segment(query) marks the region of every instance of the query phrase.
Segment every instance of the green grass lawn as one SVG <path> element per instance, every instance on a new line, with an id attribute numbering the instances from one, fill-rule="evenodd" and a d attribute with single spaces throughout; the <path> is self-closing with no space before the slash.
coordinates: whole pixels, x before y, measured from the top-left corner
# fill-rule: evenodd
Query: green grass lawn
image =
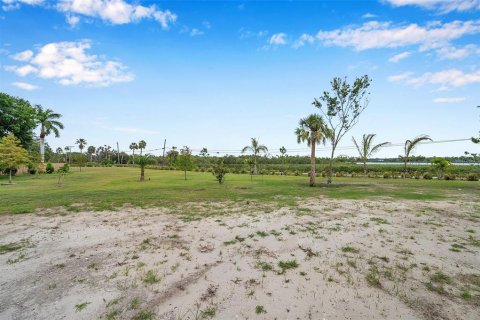
<path id="1" fill-rule="evenodd" d="M 480 190 L 480 182 L 421 180 L 346 178 L 334 178 L 334 184 L 328 186 L 324 184 L 325 178 L 318 178 L 319 185 L 313 188 L 308 187 L 308 177 L 290 176 L 255 176 L 252 183 L 249 175 L 227 174 L 224 185 L 219 185 L 210 173 L 189 172 L 187 182 L 183 178 L 183 171 L 146 170 L 146 182 L 138 182 L 139 168 L 113 168 L 84 168 L 82 172 L 78 172 L 78 168 L 73 168 L 71 173 L 67 175 L 61 185 L 57 184 L 58 178 L 57 174 L 35 176 L 25 175 L 14 178 L 15 185 L 0 185 L 0 213 L 22 213 L 31 212 L 38 208 L 64 206 L 71 210 L 87 209 L 98 210 L 109 210 L 126 204 L 141 207 L 161 206 L 196 201 L 255 200 L 276 203 L 280 205 L 294 205 L 296 200 L 309 197 L 322 197 L 357 199 L 380 197 L 425 200 L 457 199 L 461 197 L 478 197 Z M 8 182 L 7 177 L 0 177 L 0 183 Z"/>

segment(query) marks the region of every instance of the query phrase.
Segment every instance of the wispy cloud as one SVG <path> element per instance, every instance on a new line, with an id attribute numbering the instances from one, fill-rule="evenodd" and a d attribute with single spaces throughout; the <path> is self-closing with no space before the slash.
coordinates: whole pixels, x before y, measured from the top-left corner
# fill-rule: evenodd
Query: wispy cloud
<path id="1" fill-rule="evenodd" d="M 402 82 L 408 85 L 411 85 L 415 87 L 419 87 L 427 84 L 436 85 L 440 85 L 440 90 L 444 90 L 453 87 L 460 87 L 476 83 L 480 83 L 480 70 L 478 70 L 468 73 L 462 71 L 454 68 L 455 69 L 449 69 L 436 72 L 427 72 L 420 76 L 415 76 L 410 71 L 402 74 L 390 76 L 388 81 L 397 82 Z"/>
<path id="2" fill-rule="evenodd" d="M 480 10 L 480 0 L 384 0 L 394 6 L 402 6 L 413 5 L 422 7 L 428 9 L 437 11 L 441 13 L 447 13 L 453 11 L 459 11 Z"/>
<path id="3" fill-rule="evenodd" d="M 286 40 L 287 35 L 284 33 L 277 33 L 275 34 L 274 34 L 270 37 L 269 42 L 270 45 L 284 45 L 288 43 L 287 38 Z"/>
<path id="4" fill-rule="evenodd" d="M 100 59 L 98 55 L 91 55 L 86 52 L 91 48 L 91 43 L 87 40 L 75 42 L 58 42 L 50 43 L 41 47 L 35 55 L 30 49 L 14 55 L 14 59 L 27 63 L 19 66 L 8 66 L 5 70 L 12 71 L 21 77 L 32 74 L 45 79 L 56 79 L 61 85 L 74 85 L 83 84 L 95 86 L 108 86 L 114 83 L 133 81 L 133 75 L 127 72 L 125 66 L 117 61 Z"/>
<path id="5" fill-rule="evenodd" d="M 193 37 L 194 36 L 199 36 L 204 34 L 204 32 L 196 28 L 194 28 L 190 31 L 189 35 Z"/>
<path id="6" fill-rule="evenodd" d="M 399 61 L 409 57 L 411 54 L 411 52 L 407 51 L 405 52 L 404 52 L 397 54 L 393 56 L 389 59 L 389 62 L 395 63 L 399 62 Z"/>
<path id="7" fill-rule="evenodd" d="M 377 16 L 377 15 L 370 13 L 366 13 L 362 15 L 362 18 L 365 19 L 369 19 L 376 18 Z"/>
<path id="8" fill-rule="evenodd" d="M 39 88 L 38 86 L 24 82 L 13 82 L 12 85 L 21 89 L 29 91 L 35 90 Z"/>
<path id="9" fill-rule="evenodd" d="M 465 101 L 467 99 L 464 97 L 445 97 L 443 98 L 437 98 L 433 99 L 433 102 L 438 103 L 457 103 Z"/>

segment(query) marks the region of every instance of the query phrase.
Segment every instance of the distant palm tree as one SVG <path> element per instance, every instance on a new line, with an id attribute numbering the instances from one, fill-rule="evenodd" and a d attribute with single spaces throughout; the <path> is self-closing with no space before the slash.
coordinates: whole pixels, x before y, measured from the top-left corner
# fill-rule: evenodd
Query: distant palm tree
<path id="1" fill-rule="evenodd" d="M 142 155 L 143 152 L 142 152 L 145 148 L 147 144 L 146 143 L 144 140 L 140 140 L 138 144 L 138 148 L 140 149 L 140 154 Z"/>
<path id="2" fill-rule="evenodd" d="M 83 138 L 80 138 L 76 140 L 75 144 L 77 144 L 80 150 L 80 171 L 81 173 L 82 163 L 83 150 L 85 146 L 86 144 L 87 146 L 87 141 Z"/>
<path id="3" fill-rule="evenodd" d="M 59 114 L 50 109 L 45 109 L 40 105 L 36 105 L 36 121 L 40 128 L 40 146 L 41 162 L 44 163 L 45 161 L 45 137 L 49 135 L 53 131 L 56 137 L 60 137 L 59 129 L 63 129 L 64 125 L 57 120 L 63 116 Z"/>
<path id="4" fill-rule="evenodd" d="M 96 150 L 97 149 L 93 146 L 89 146 L 87 150 L 87 152 L 90 156 L 90 162 L 94 161 L 93 160 L 93 154 L 95 154 Z"/>
<path id="5" fill-rule="evenodd" d="M 131 143 L 129 147 L 133 154 L 133 164 L 135 164 L 135 150 L 139 149 L 138 148 L 138 144 L 134 142 L 132 143 Z"/>
<path id="6" fill-rule="evenodd" d="M 367 159 L 375 153 L 382 147 L 388 144 L 389 144 L 389 142 L 385 142 L 372 146 L 374 138 L 375 138 L 376 134 L 365 134 L 362 136 L 362 140 L 360 144 L 360 146 L 357 142 L 353 136 L 352 139 L 355 145 L 361 159 L 363 163 L 364 169 L 364 175 L 367 176 Z"/>
<path id="7" fill-rule="evenodd" d="M 312 114 L 307 117 L 300 119 L 298 128 L 296 128 L 295 133 L 297 137 L 297 142 L 300 143 L 306 141 L 308 146 L 311 147 L 311 158 L 310 179 L 309 186 L 315 186 L 316 170 L 316 157 L 315 152 L 316 144 L 325 144 L 327 138 L 329 138 L 331 134 L 329 129 L 326 126 L 323 119 L 320 115 L 316 114 Z"/>
<path id="8" fill-rule="evenodd" d="M 427 135 L 421 135 L 416 137 L 412 140 L 406 140 L 404 147 L 404 154 L 403 158 L 404 162 L 404 171 L 403 178 L 406 178 L 407 172 L 407 164 L 409 161 L 410 154 L 418 143 L 422 141 L 427 140 L 434 141 Z"/>
<path id="9" fill-rule="evenodd" d="M 56 150 L 57 158 L 57 162 L 61 162 L 62 158 L 61 156 L 63 153 L 63 152 L 62 148 L 58 147 Z"/>
<path id="10" fill-rule="evenodd" d="M 268 152 L 268 148 L 266 146 L 262 145 L 259 144 L 258 139 L 254 138 L 251 138 L 251 144 L 250 146 L 246 146 L 242 149 L 242 153 L 246 153 L 244 152 L 249 151 L 253 152 L 253 164 L 254 166 L 253 171 L 253 175 L 257 175 L 257 158 L 260 153 L 266 153 Z"/>

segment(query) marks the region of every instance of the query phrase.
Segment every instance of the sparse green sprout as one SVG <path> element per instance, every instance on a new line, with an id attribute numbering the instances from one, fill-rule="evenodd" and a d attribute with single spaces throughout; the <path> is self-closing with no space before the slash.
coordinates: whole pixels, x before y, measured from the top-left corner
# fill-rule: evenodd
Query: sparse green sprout
<path id="1" fill-rule="evenodd" d="M 153 320 L 155 315 L 156 314 L 152 311 L 148 310 L 143 310 L 138 313 L 131 319 L 136 320 Z"/>
<path id="2" fill-rule="evenodd" d="M 297 268 L 299 265 L 296 260 L 290 260 L 288 261 L 279 261 L 278 266 L 278 267 L 282 270 L 278 273 L 281 274 L 285 273 L 286 270 L 293 269 Z"/>
<path id="3" fill-rule="evenodd" d="M 354 247 L 349 246 L 345 246 L 341 248 L 342 252 L 347 253 L 359 253 L 359 249 L 354 248 Z"/>
<path id="4" fill-rule="evenodd" d="M 213 307 L 209 307 L 201 311 L 202 320 L 203 319 L 212 318 L 214 317 L 216 313 L 216 309 Z"/>
<path id="5" fill-rule="evenodd" d="M 154 270 L 148 270 L 146 274 L 145 275 L 144 280 L 143 278 L 144 283 L 149 284 L 153 284 L 157 283 L 161 280 L 158 276 L 156 271 Z"/>
<path id="6" fill-rule="evenodd" d="M 266 309 L 262 306 L 261 305 L 257 305 L 255 309 L 256 314 L 258 314 L 267 313 Z"/>
<path id="7" fill-rule="evenodd" d="M 90 302 L 82 302 L 84 303 L 76 304 L 75 307 L 76 312 L 79 312 L 85 309 Z"/>

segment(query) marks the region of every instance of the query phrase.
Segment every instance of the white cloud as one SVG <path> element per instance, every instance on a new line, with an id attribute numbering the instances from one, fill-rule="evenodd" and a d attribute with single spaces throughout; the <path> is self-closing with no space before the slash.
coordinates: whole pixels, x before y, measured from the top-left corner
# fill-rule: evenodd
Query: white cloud
<path id="1" fill-rule="evenodd" d="M 377 16 L 377 15 L 370 13 L 364 13 L 366 14 L 362 15 L 362 18 L 365 19 L 369 19 L 376 18 Z"/>
<path id="2" fill-rule="evenodd" d="M 389 62 L 395 63 L 399 62 L 399 61 L 409 57 L 411 54 L 411 52 L 407 51 L 405 52 L 404 52 L 397 54 L 393 56 L 389 59 Z"/>
<path id="3" fill-rule="evenodd" d="M 190 31 L 189 35 L 192 36 L 199 36 L 204 34 L 204 32 L 196 28 L 194 28 Z"/>
<path id="4" fill-rule="evenodd" d="M 25 51 L 18 53 L 12 56 L 13 59 L 19 61 L 26 61 L 30 60 L 33 55 L 33 52 L 30 50 L 25 50 Z"/>
<path id="5" fill-rule="evenodd" d="M 45 1 L 41 0 L 1 0 L 1 1 L 4 5 L 3 4 L 2 9 L 7 11 L 10 10 L 18 9 L 19 8 L 21 4 L 34 5 L 38 5 L 43 3 Z"/>
<path id="6" fill-rule="evenodd" d="M 154 19 L 159 22 L 164 29 L 168 28 L 169 25 L 177 20 L 177 15 L 168 10 L 164 11 L 158 10 L 154 4 L 148 7 L 140 5 L 132 5 L 123 0 L 63 0 L 57 4 L 57 9 L 70 15 L 80 15 L 98 18 L 113 24 L 125 24 L 138 21 L 142 19 Z"/>
<path id="7" fill-rule="evenodd" d="M 22 77 L 31 73 L 45 79 L 56 79 L 61 85 L 73 85 L 84 84 L 94 86 L 108 86 L 113 83 L 133 81 L 133 75 L 129 73 L 125 72 L 126 67 L 118 61 L 106 60 L 101 59 L 96 55 L 89 55 L 86 51 L 92 47 L 89 41 L 84 40 L 77 42 L 64 42 L 50 43 L 42 47 L 27 61 L 30 63 L 22 66 L 9 66 L 7 70 L 13 71 Z"/>
<path id="8" fill-rule="evenodd" d="M 446 13 L 453 11 L 461 11 L 476 10 L 480 10 L 480 0 L 385 0 L 395 6 L 399 6 L 414 5 L 433 10 L 438 10 L 439 12 Z"/>
<path id="9" fill-rule="evenodd" d="M 419 87 L 427 84 L 440 85 L 440 91 L 444 91 L 450 87 L 459 87 L 480 82 L 480 70 L 477 70 L 470 73 L 464 73 L 463 71 L 456 69 L 449 69 L 436 72 L 428 72 L 414 78 L 413 73 L 409 72 L 398 75 L 390 76 L 388 81 L 401 82 L 415 87 Z"/>
<path id="10" fill-rule="evenodd" d="M 457 103 L 465 101 L 467 99 L 464 97 L 448 97 L 446 98 L 437 98 L 433 99 L 433 102 L 438 103 Z"/>
<path id="11" fill-rule="evenodd" d="M 38 89 L 38 86 L 34 85 L 24 82 L 13 82 L 12 85 L 22 89 L 30 91 Z"/>
<path id="12" fill-rule="evenodd" d="M 67 14 L 66 16 L 66 20 L 70 27 L 75 28 L 78 24 L 80 22 L 80 18 L 78 16 Z"/>
<path id="13" fill-rule="evenodd" d="M 480 49 L 476 46 L 472 44 L 470 44 L 460 48 L 459 48 L 452 46 L 447 46 L 437 49 L 436 51 L 440 59 L 457 59 L 457 60 L 465 58 L 471 55 L 472 54 L 480 54 Z"/>
<path id="14" fill-rule="evenodd" d="M 294 42 L 293 46 L 294 48 L 298 48 L 304 46 L 306 43 L 313 44 L 315 40 L 315 38 L 311 35 L 304 33 Z"/>
<path id="15" fill-rule="evenodd" d="M 350 26 L 341 29 L 337 29 L 330 31 L 318 31 L 316 38 L 324 44 L 329 46 L 352 47 L 358 51 L 376 48 L 396 48 L 414 45 L 418 45 L 422 51 L 446 46 L 451 41 L 459 38 L 465 35 L 480 33 L 480 20 L 471 20 L 469 21 L 455 21 L 441 24 L 441 22 L 429 23 L 424 26 L 413 24 L 398 26 L 394 26 L 389 22 L 369 21 L 358 27 Z"/>
<path id="16" fill-rule="evenodd" d="M 277 34 L 273 34 L 269 40 L 269 44 L 274 45 L 283 45 L 287 44 L 286 34 L 284 33 L 275 33 Z"/>

